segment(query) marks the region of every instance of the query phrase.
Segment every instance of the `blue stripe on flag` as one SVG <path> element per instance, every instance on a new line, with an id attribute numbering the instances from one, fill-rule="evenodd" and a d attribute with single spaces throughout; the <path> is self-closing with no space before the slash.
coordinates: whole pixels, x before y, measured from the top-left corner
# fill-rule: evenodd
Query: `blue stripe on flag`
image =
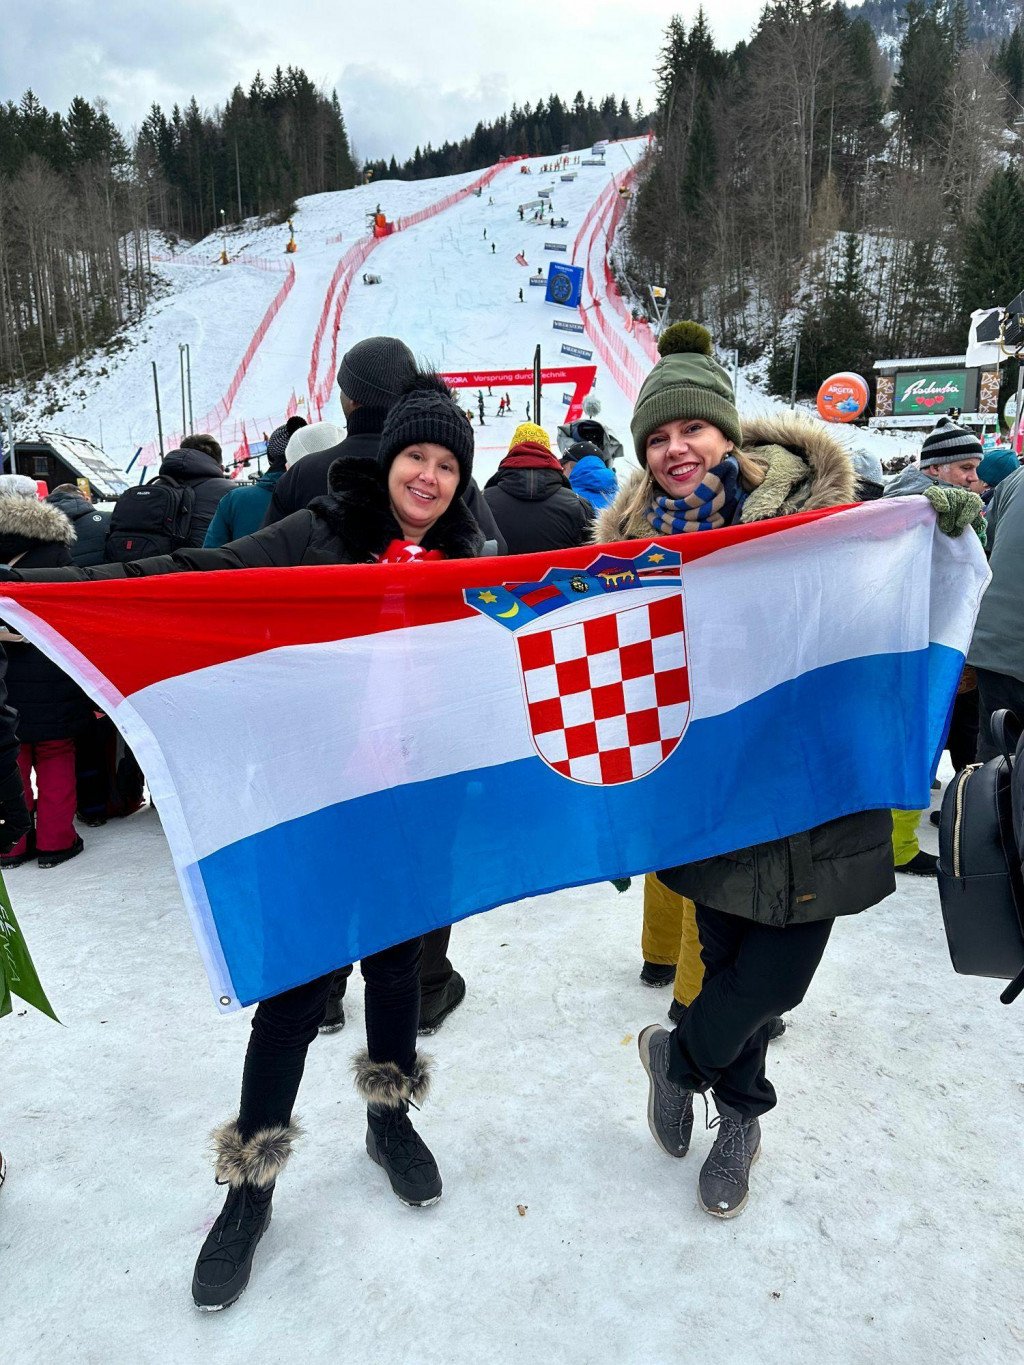
<path id="1" fill-rule="evenodd" d="M 935 643 L 929 650 L 854 659 L 809 672 L 717 717 L 693 723 L 668 761 L 640 782 L 595 788 L 567 781 L 534 758 L 387 790 L 339 804 L 248 837 L 201 860 L 199 865 L 236 992 L 246 1005 L 409 937 L 521 897 L 688 861 L 791 834 L 858 810 L 889 807 L 926 808 L 963 656 Z M 550 823 L 538 822 L 533 812 L 549 812 Z"/>

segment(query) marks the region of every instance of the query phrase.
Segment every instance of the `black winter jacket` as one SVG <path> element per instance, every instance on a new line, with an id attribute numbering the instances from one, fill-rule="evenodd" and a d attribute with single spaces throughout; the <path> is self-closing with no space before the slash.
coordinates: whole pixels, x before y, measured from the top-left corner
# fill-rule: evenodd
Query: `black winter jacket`
<path id="1" fill-rule="evenodd" d="M 111 513 L 97 509 L 91 501 L 79 493 L 58 491 L 49 495 L 46 501 L 60 510 L 72 522 L 76 538 L 71 547 L 72 562 L 78 566 L 92 566 L 105 562 L 105 545 Z"/>
<path id="2" fill-rule="evenodd" d="M 100 580 L 181 572 L 305 565 L 368 563 L 394 540 L 405 538 L 392 514 L 384 476 L 375 459 L 347 459 L 336 461 L 330 473 L 330 493 L 273 525 L 215 549 L 181 549 L 169 555 L 87 569 L 66 568 L 58 571 L 20 574 L 20 564 L 4 577 L 21 582 Z M 446 558 L 478 557 L 484 546 L 483 534 L 461 500 L 456 500 L 423 538 L 423 549 L 439 549 Z"/>
<path id="3" fill-rule="evenodd" d="M 70 738 L 86 725 L 93 713 L 92 705 L 75 682 L 31 644 L 12 642 L 7 644 L 7 687 L 9 703 L 17 711 L 16 732 L 20 744 Z M 20 497 L 4 497 L 0 499 L 0 560 L 5 563 L 19 555 L 17 569 L 34 570 L 63 569 L 64 574 L 75 574 L 70 549 L 75 533 L 66 515 L 47 503 Z"/>
<path id="4" fill-rule="evenodd" d="M 510 554 L 578 547 L 589 541 L 594 514 L 593 508 L 573 491 L 565 475 L 557 469 L 499 468 L 485 486 L 483 495 L 505 540 Z"/>
<path id="5" fill-rule="evenodd" d="M 277 482 L 263 524 L 264 528 L 310 505 L 313 500 L 329 491 L 328 472 L 336 460 L 357 458 L 375 460 L 378 452 L 380 435 L 386 414 L 383 410 L 372 408 L 355 408 L 347 420 L 347 437 L 336 446 L 305 456 Z M 505 542 L 477 484 L 472 478 L 462 500 L 482 531 L 485 541 L 495 540 L 497 554 L 509 553 Z"/>
<path id="6" fill-rule="evenodd" d="M 222 466 L 213 456 L 203 451 L 188 449 L 178 449 L 168 453 L 163 460 L 158 472 L 193 488 L 195 496 L 193 515 L 189 531 L 188 545 L 197 547 L 202 545 L 221 498 L 239 486 L 225 475 Z"/>

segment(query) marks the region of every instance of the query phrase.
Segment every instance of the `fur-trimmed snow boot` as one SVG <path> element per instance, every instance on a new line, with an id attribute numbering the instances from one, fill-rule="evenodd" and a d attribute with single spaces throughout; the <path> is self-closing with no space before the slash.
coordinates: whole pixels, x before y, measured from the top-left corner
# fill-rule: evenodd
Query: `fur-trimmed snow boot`
<path id="1" fill-rule="evenodd" d="M 393 1062 L 373 1063 L 365 1050 L 353 1060 L 356 1088 L 367 1103 L 367 1119 L 366 1150 L 371 1159 L 384 1170 L 395 1193 L 401 1201 L 416 1208 L 437 1203 L 442 1193 L 442 1182 L 436 1162 L 423 1140 L 416 1132 L 408 1116 L 410 1106 L 425 1098 L 429 1088 L 429 1066 L 426 1058 L 418 1060 L 411 1075 L 407 1075 Z"/>
<path id="2" fill-rule="evenodd" d="M 699 1200 L 702 1208 L 715 1217 L 732 1219 L 742 1211 L 748 1201 L 750 1168 L 760 1155 L 760 1127 L 757 1117 L 746 1117 L 715 1099 L 718 1115 L 708 1126 L 718 1130 L 712 1148 L 703 1165 L 699 1177 Z"/>
<path id="3" fill-rule="evenodd" d="M 193 1302 L 204 1311 L 217 1311 L 233 1304 L 248 1285 L 254 1252 L 270 1221 L 274 1184 L 289 1157 L 294 1142 L 302 1133 L 296 1123 L 262 1129 L 244 1141 L 235 1120 L 221 1125 L 212 1135 L 215 1156 L 217 1183 L 229 1186 L 225 1205 L 205 1240 L 196 1263 L 192 1284 Z"/>

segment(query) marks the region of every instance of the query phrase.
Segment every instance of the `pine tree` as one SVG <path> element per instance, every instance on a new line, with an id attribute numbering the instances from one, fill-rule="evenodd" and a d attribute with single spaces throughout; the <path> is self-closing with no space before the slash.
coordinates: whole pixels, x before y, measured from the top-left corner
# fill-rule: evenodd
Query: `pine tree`
<path id="1" fill-rule="evenodd" d="M 974 309 L 1007 305 L 1024 287 L 1024 233 L 1020 230 L 1024 219 L 1024 183 L 1016 169 L 1006 168 L 995 172 L 978 198 L 974 213 L 966 228 L 959 290 L 962 314 L 965 321 Z"/>
<path id="2" fill-rule="evenodd" d="M 893 89 L 893 105 L 899 114 L 903 138 L 919 164 L 931 147 L 944 141 L 946 95 L 953 76 L 955 57 L 953 35 L 934 6 L 926 7 L 922 0 L 909 0 L 907 7 L 907 28 L 900 46 L 899 65 Z"/>

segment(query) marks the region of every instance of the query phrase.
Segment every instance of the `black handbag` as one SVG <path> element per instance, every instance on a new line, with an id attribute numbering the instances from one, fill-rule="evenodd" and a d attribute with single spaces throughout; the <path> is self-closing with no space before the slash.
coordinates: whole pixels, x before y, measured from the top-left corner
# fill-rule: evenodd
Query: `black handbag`
<path id="1" fill-rule="evenodd" d="M 939 829 L 938 886 L 947 941 L 954 969 L 961 974 L 1013 980 L 1001 998 L 1008 1004 L 1024 987 L 1024 879 L 1015 835 L 1011 788 L 1016 751 L 1021 741 L 1021 725 L 1009 711 L 998 711 L 992 716 L 992 734 L 1003 753 L 986 763 L 969 766 L 958 773 L 943 795 Z"/>

